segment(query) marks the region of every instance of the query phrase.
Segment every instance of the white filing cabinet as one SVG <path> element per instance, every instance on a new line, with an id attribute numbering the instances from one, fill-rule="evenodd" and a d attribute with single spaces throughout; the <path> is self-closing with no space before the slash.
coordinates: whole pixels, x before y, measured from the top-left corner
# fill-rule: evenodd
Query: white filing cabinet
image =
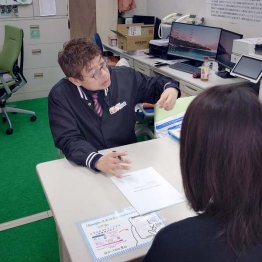
<path id="1" fill-rule="evenodd" d="M 10 17 L 0 16 L 0 39 L 3 39 L 4 35 L 4 28 L 5 24 L 16 26 L 22 28 L 24 32 L 24 74 L 28 82 L 25 87 L 21 88 L 10 100 L 24 100 L 42 97 L 46 97 L 54 84 L 61 79 L 64 75 L 58 64 L 57 59 L 58 51 L 62 49 L 63 43 L 69 40 L 70 34 L 68 27 L 68 0 L 56 0 L 56 15 L 44 17 L 40 16 L 39 4 L 39 0 L 33 0 L 32 5 L 18 6 L 18 17 Z M 40 33 L 38 37 L 33 36 L 33 31 L 39 31 Z"/>
<path id="2" fill-rule="evenodd" d="M 200 89 L 194 85 L 182 80 L 180 80 L 179 83 L 180 83 L 181 97 L 192 96 L 194 96 L 202 92 L 203 90 Z"/>

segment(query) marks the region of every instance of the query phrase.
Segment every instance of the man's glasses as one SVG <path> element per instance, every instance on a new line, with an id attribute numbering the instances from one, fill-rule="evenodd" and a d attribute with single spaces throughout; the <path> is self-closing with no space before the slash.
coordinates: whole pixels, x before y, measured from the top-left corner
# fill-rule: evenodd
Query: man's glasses
<path id="1" fill-rule="evenodd" d="M 107 70 L 108 68 L 107 69 L 107 64 L 105 60 L 100 66 L 100 67 L 94 70 L 94 73 L 88 76 L 89 75 L 85 76 L 83 74 L 83 77 L 87 77 L 92 78 L 97 80 L 101 77 L 102 71 L 103 70 Z"/>

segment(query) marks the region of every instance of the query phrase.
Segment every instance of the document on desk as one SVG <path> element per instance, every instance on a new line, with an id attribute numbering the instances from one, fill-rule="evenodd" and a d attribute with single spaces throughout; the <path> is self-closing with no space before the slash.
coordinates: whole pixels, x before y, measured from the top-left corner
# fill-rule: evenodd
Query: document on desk
<path id="1" fill-rule="evenodd" d="M 116 211 L 110 214 L 79 223 L 80 230 L 91 252 L 94 261 L 102 261 L 105 259 L 109 259 L 114 256 L 119 255 L 143 246 L 147 245 L 152 242 L 153 238 L 161 228 L 165 226 L 162 218 L 155 212 L 140 217 L 133 207 L 129 207 L 120 211 Z"/>
<path id="2" fill-rule="evenodd" d="M 124 174 L 122 178 L 120 179 L 112 176 L 111 179 L 114 183 L 124 195 L 127 199 L 140 215 L 145 214 L 171 206 L 184 201 L 184 197 L 152 167 L 147 168 L 143 169 L 137 171 Z"/>

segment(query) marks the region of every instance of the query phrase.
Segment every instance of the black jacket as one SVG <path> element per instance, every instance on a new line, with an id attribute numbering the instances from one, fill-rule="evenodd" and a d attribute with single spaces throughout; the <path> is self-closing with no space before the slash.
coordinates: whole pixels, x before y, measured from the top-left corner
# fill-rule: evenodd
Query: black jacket
<path id="1" fill-rule="evenodd" d="M 213 218 L 204 215 L 200 215 L 195 217 L 186 219 L 170 225 L 161 230 L 156 236 L 150 249 L 142 262 L 174 262 L 172 261 L 181 262 L 262 262 L 262 243 L 249 249 L 236 254 L 229 246 L 226 242 L 224 238 L 220 236 L 222 231 L 220 227 Z"/>
<path id="2" fill-rule="evenodd" d="M 110 70 L 111 78 L 111 84 L 108 89 L 99 91 L 99 101 L 103 109 L 103 114 L 102 118 L 98 116 L 94 110 L 93 100 L 91 96 L 92 92 L 82 87 L 78 87 L 66 79 L 60 80 L 52 89 L 49 94 L 48 101 L 49 118 L 50 126 L 56 147 L 62 150 L 66 157 L 68 159 L 79 165 L 87 166 L 94 169 L 95 162 L 102 156 L 96 152 L 99 150 L 119 146 L 136 142 L 135 129 L 136 116 L 134 108 L 136 104 L 144 102 L 155 103 L 159 98 L 165 87 L 173 87 L 179 90 L 177 82 L 169 78 L 159 76 L 159 77 L 150 78 L 130 68 L 124 67 L 116 67 Z M 122 108 L 114 113 L 114 109 L 118 109 Z"/>

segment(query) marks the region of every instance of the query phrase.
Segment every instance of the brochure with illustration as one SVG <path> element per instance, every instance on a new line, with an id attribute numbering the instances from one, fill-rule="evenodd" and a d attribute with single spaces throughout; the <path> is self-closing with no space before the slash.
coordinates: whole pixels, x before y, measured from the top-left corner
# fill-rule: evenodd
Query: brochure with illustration
<path id="1" fill-rule="evenodd" d="M 94 261 L 102 261 L 111 257 L 125 253 L 149 244 L 152 242 L 154 237 L 160 229 L 165 226 L 163 219 L 155 212 L 142 216 L 140 216 L 133 207 L 129 207 L 120 211 L 116 211 L 110 214 L 96 218 L 79 223 L 80 230 L 91 253 Z"/>

